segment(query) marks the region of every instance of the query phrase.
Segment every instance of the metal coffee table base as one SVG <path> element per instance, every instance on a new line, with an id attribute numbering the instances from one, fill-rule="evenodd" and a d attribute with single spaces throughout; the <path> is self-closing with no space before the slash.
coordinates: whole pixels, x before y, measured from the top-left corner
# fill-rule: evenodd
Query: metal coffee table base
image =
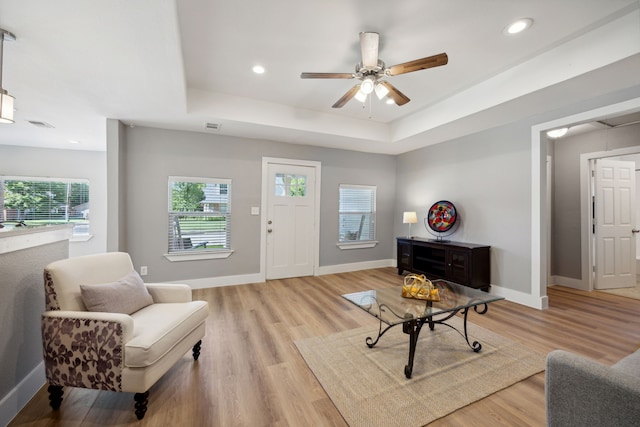
<path id="1" fill-rule="evenodd" d="M 452 312 L 448 312 L 446 316 L 437 320 L 432 316 L 420 318 L 415 318 L 410 315 L 404 317 L 406 320 L 401 323 L 404 333 L 409 335 L 409 350 L 408 363 L 405 367 L 404 372 L 407 379 L 411 379 L 413 368 L 415 351 L 418 338 L 421 330 L 424 324 L 428 324 L 430 330 L 434 330 L 435 324 L 444 325 L 456 331 L 463 337 L 470 348 L 475 352 L 481 351 L 482 345 L 477 341 L 470 342 L 467 330 L 467 318 L 470 307 L 465 307 L 462 311 L 464 320 L 463 322 L 464 328 L 463 332 L 446 322 L 462 310 L 458 310 Z M 369 348 L 373 348 L 386 332 L 398 324 L 388 325 L 383 329 L 383 320 L 380 321 L 378 336 L 374 341 L 372 337 L 367 337 L 365 341 Z M 475 312 L 482 315 L 486 313 L 488 309 L 488 304 L 485 303 L 472 306 Z M 391 309 L 384 305 L 380 305 L 380 310 Z M 431 307 L 431 301 L 428 301 L 426 306 Z M 481 311 L 477 308 L 482 305 Z"/>

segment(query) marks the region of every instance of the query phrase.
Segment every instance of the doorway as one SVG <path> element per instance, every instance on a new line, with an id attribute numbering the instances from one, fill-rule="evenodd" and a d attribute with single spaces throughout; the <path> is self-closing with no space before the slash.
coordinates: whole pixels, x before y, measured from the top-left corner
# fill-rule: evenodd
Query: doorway
<path id="1" fill-rule="evenodd" d="M 261 240 L 261 269 L 264 273 L 265 280 L 316 275 L 318 270 L 319 254 L 320 162 L 272 158 L 263 158 L 262 197 L 263 210 Z"/>
<path id="2" fill-rule="evenodd" d="M 513 300 L 535 308 L 544 309 L 548 308 L 547 281 L 550 266 L 547 259 L 548 245 L 548 227 L 550 227 L 550 220 L 547 215 L 547 176 L 546 171 L 547 149 L 546 139 L 544 135 L 547 130 L 573 125 L 577 123 L 584 123 L 604 117 L 611 117 L 640 111 L 640 97 L 569 116 L 535 125 L 531 129 L 531 225 L 531 284 L 530 293 L 526 295 L 514 295 L 509 297 Z M 583 237 L 581 251 L 581 260 L 589 260 L 589 244 L 584 242 L 589 242 L 589 236 Z M 588 230 L 588 217 L 581 216 L 581 230 Z M 589 266 L 588 262 L 582 262 L 583 269 L 588 270 Z M 584 270 L 582 277 L 590 277 L 589 272 Z M 585 194 L 585 188 L 581 187 L 581 195 Z"/>

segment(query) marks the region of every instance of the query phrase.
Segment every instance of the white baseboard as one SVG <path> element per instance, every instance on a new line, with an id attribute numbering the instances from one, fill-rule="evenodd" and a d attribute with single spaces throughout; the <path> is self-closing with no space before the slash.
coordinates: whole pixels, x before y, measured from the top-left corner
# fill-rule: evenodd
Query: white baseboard
<path id="1" fill-rule="evenodd" d="M 25 378 L 0 401 L 0 426 L 6 426 L 22 409 L 29 401 L 40 389 L 46 382 L 44 367 L 44 362 L 40 362 Z"/>
<path id="2" fill-rule="evenodd" d="M 174 283 L 182 283 L 187 284 L 194 289 L 200 289 L 224 286 L 249 284 L 252 283 L 260 283 L 265 281 L 264 275 L 260 273 L 244 275 L 216 277 L 196 279 L 171 281 Z M 491 285 L 491 293 L 496 295 L 501 296 L 510 301 L 537 309 L 548 309 L 548 300 L 547 296 L 536 297 L 530 294 L 525 293 L 494 285 Z M 320 267 L 317 270 L 317 275 L 335 274 L 362 270 L 389 267 L 396 267 L 396 259 L 379 260 L 335 265 Z"/>
<path id="3" fill-rule="evenodd" d="M 364 262 L 344 264 L 340 264 L 328 266 L 320 267 L 318 269 L 318 275 L 334 274 L 369 269 L 381 268 L 386 267 L 395 267 L 396 259 L 386 259 L 384 260 L 368 261 Z"/>
<path id="4" fill-rule="evenodd" d="M 543 296 L 537 297 L 530 294 L 494 285 L 491 285 L 490 292 L 491 294 L 504 297 L 506 300 L 527 306 L 534 308 L 543 310 L 548 308 L 548 296 Z"/>
<path id="5" fill-rule="evenodd" d="M 193 289 L 199 289 L 235 285 L 240 285 L 254 283 L 260 283 L 265 281 L 264 275 L 258 273 L 254 274 L 214 277 L 207 278 L 171 281 L 171 283 L 180 283 L 189 285 Z"/>
<path id="6" fill-rule="evenodd" d="M 235 285 L 240 285 L 254 283 L 260 283 L 266 280 L 264 274 L 258 273 L 245 275 L 214 277 L 197 279 L 177 280 L 171 281 L 171 283 L 181 283 L 189 285 L 193 289 L 199 289 Z M 380 260 L 336 265 L 321 267 L 317 268 L 317 275 L 332 274 L 386 267 L 395 267 L 396 259 Z"/>

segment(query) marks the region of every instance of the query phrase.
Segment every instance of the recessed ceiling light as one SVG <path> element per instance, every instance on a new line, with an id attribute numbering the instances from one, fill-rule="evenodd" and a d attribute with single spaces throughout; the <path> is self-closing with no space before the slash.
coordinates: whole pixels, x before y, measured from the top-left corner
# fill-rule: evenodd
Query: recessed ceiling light
<path id="1" fill-rule="evenodd" d="M 529 18 L 523 18 L 525 19 L 520 19 L 512 23 L 505 28 L 504 31 L 505 34 L 510 35 L 517 34 L 529 28 L 533 24 L 533 20 Z"/>
<path id="2" fill-rule="evenodd" d="M 265 72 L 265 68 L 263 66 L 259 65 L 254 65 L 252 69 L 254 73 L 258 74 L 262 74 Z"/>
<path id="3" fill-rule="evenodd" d="M 79 144 L 79 141 L 75 140 L 69 140 L 68 142 L 72 144 Z"/>

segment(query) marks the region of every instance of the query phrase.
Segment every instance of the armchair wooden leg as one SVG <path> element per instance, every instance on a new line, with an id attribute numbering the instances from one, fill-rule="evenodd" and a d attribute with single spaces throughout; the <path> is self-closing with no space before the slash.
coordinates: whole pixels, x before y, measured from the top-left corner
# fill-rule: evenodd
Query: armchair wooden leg
<path id="1" fill-rule="evenodd" d="M 135 403 L 135 413 L 139 421 L 144 417 L 147 410 L 149 391 L 147 391 L 143 393 L 135 393 L 134 397 Z"/>
<path id="2" fill-rule="evenodd" d="M 194 345 L 193 350 L 193 356 L 194 360 L 198 360 L 200 353 L 202 341 L 200 340 Z"/>
<path id="3" fill-rule="evenodd" d="M 63 386 L 49 385 L 47 390 L 49 393 L 50 406 L 55 410 L 59 409 L 61 405 L 63 393 Z"/>

